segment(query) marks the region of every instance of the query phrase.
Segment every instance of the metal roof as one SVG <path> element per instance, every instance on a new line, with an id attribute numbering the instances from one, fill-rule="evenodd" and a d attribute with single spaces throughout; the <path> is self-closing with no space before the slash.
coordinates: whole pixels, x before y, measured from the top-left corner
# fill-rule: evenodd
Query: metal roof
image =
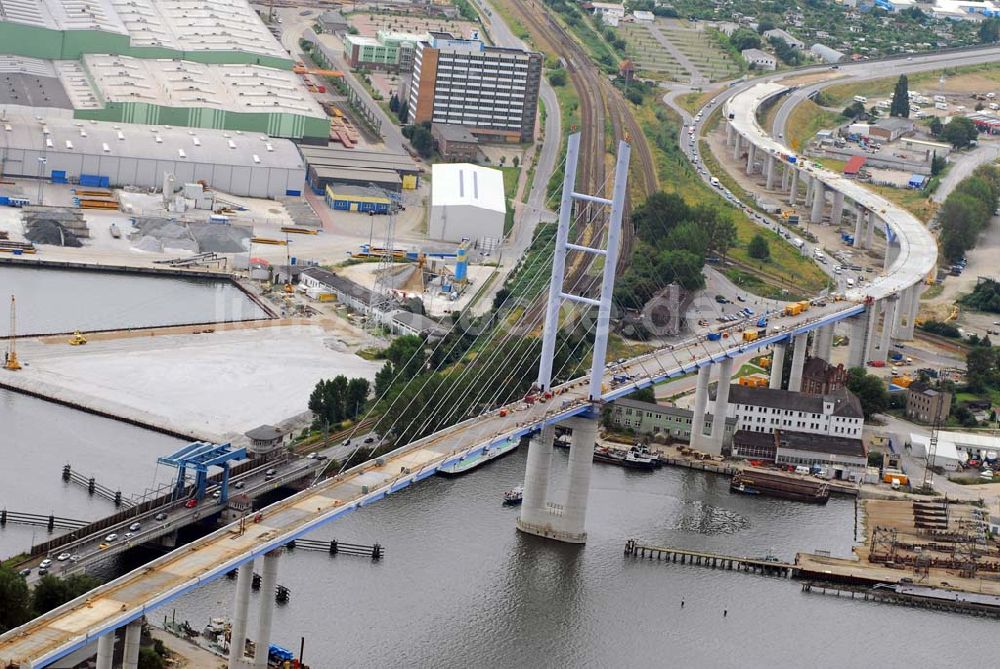
<path id="1" fill-rule="evenodd" d="M 833 403 L 832 416 L 852 418 L 863 418 L 863 412 L 859 401 L 855 395 L 844 388 L 825 395 L 803 393 L 780 389 L 759 388 L 735 384 L 730 385 L 729 405 L 739 404 L 818 414 L 824 414 L 824 403 Z M 711 397 L 715 398 L 715 389 L 711 389 Z"/>
<path id="2" fill-rule="evenodd" d="M 25 116 L 8 116 L 0 125 L 0 143 L 6 147 L 58 153 L 72 153 L 175 161 L 182 159 L 195 163 L 291 169 L 302 169 L 304 165 L 293 143 L 289 140 L 272 138 L 258 133 L 225 132 L 217 130 L 128 125 L 60 118 L 37 119 Z"/>
<path id="3" fill-rule="evenodd" d="M 73 105 L 51 61 L 17 56 L 0 55 L 0 105 L 20 105 L 33 108 L 58 108 L 71 109 Z"/>
<path id="4" fill-rule="evenodd" d="M 937 242 L 923 223 L 907 211 L 852 180 L 812 163 L 808 163 L 800 157 L 797 165 L 810 176 L 816 177 L 829 188 L 842 193 L 850 200 L 871 211 L 893 231 L 901 249 L 887 272 L 873 280 L 862 289 L 847 291 L 847 297 L 853 301 L 861 301 L 867 296 L 882 298 L 899 292 L 924 281 L 935 269 L 937 254 Z M 757 123 L 756 110 L 764 101 L 788 90 L 784 84 L 772 82 L 754 85 L 730 98 L 725 105 L 725 111 L 730 123 L 742 136 L 764 152 L 785 161 L 796 154 L 786 146 L 770 137 Z"/>
<path id="5" fill-rule="evenodd" d="M 386 169 L 393 170 L 401 174 L 419 174 L 423 169 L 408 155 L 404 153 L 395 153 L 388 151 L 373 151 L 357 149 L 347 149 L 336 145 L 324 146 L 302 145 L 298 148 L 308 165 L 316 168 L 320 166 L 359 169 Z"/>
<path id="6" fill-rule="evenodd" d="M 866 458 L 866 452 L 864 442 L 860 439 L 821 434 L 796 432 L 792 431 L 776 430 L 778 437 L 778 446 L 779 450 L 783 448 L 846 457 Z"/>
<path id="7" fill-rule="evenodd" d="M 503 175 L 502 171 L 467 163 L 439 163 L 432 166 L 432 206 L 469 206 L 504 213 L 506 209 Z"/>
<path id="8" fill-rule="evenodd" d="M 22 24 L 62 31 L 79 30 L 96 30 L 121 34 L 127 34 L 127 30 L 112 6 L 111 0 L 0 0 L 0 21 Z"/>

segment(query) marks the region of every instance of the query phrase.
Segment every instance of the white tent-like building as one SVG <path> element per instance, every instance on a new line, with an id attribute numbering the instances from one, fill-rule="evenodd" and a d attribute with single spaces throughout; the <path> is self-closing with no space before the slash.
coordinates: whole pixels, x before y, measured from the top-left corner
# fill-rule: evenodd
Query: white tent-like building
<path id="1" fill-rule="evenodd" d="M 431 239 L 455 242 L 466 240 L 480 249 L 491 250 L 498 248 L 503 238 L 506 209 L 503 174 L 500 170 L 465 163 L 435 164 L 432 169 L 431 211 L 428 234 Z"/>
<path id="2" fill-rule="evenodd" d="M 956 471 L 968 456 L 964 458 L 959 454 L 959 449 L 954 440 L 947 437 L 954 433 L 939 432 L 938 441 L 930 465 L 938 466 L 948 471 Z M 930 440 L 929 436 L 915 433 L 910 433 L 910 440 L 913 456 L 926 458 Z"/>

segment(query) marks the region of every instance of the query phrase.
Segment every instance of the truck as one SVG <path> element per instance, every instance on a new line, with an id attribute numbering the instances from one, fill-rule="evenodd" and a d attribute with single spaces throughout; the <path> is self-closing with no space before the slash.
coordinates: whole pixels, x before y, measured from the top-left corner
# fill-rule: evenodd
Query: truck
<path id="1" fill-rule="evenodd" d="M 785 306 L 783 313 L 787 316 L 793 316 L 802 313 L 803 309 L 800 303 L 792 303 Z"/>
<path id="2" fill-rule="evenodd" d="M 758 337 L 758 331 L 754 330 L 745 330 L 742 334 L 742 340 L 745 342 L 750 342 L 755 341 Z"/>
<path id="3" fill-rule="evenodd" d="M 794 247 L 801 250 L 802 249 L 804 245 L 804 241 L 801 239 L 797 238 L 793 238 L 791 242 Z"/>
<path id="4" fill-rule="evenodd" d="M 714 187 L 718 188 L 722 186 L 718 178 L 714 176 L 710 178 L 710 184 Z"/>
<path id="5" fill-rule="evenodd" d="M 721 334 L 717 332 L 711 332 L 706 335 L 707 340 L 712 341 L 717 341 L 721 339 Z"/>
<path id="6" fill-rule="evenodd" d="M 862 103 L 866 103 L 867 102 L 867 98 L 863 96 L 859 95 L 855 95 L 853 99 L 854 102 Z"/>

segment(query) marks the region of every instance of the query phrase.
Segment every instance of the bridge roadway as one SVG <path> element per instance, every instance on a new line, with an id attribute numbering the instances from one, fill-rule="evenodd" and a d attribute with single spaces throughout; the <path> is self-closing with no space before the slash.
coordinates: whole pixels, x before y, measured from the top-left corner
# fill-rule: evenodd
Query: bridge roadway
<path id="1" fill-rule="evenodd" d="M 184 594 L 335 519 L 433 475 L 437 469 L 493 445 L 531 434 L 546 424 L 553 424 L 592 410 L 587 398 L 588 378 L 577 378 L 555 389 L 560 393 L 547 403 L 528 406 L 518 402 L 506 407 L 506 416 L 496 409 L 399 448 L 376 461 L 369 461 L 264 509 L 260 523 L 249 523 L 241 533 L 237 522 L 176 550 L 18 628 L 0 636 L 0 661 L 17 660 L 32 668 L 45 666 Z M 850 300 L 815 306 L 801 315 L 774 320 L 779 330 L 747 344 L 731 339 L 709 342 L 702 336 L 629 360 L 613 372 L 632 374 L 635 380 L 614 388 L 608 370 L 604 400 L 611 400 L 663 380 L 678 377 L 737 354 L 754 351 L 865 312 L 863 302 Z M 918 221 L 854 184 L 843 184 L 836 175 L 816 168 L 814 174 L 832 189 L 854 187 L 849 196 L 871 204 L 896 232 L 906 249 L 870 289 L 883 296 L 921 280 L 932 268 L 936 251 L 934 240 Z M 776 92 L 756 84 L 741 87 L 729 102 L 746 139 L 769 151 L 792 153 L 757 127 L 753 106 Z M 848 295 L 855 300 L 863 296 L 858 292 Z"/>
<path id="2" fill-rule="evenodd" d="M 211 486 L 207 489 L 208 495 L 193 508 L 186 508 L 187 498 L 159 507 L 53 549 L 46 557 L 53 559 L 49 572 L 63 576 L 81 572 L 98 562 L 142 544 L 153 541 L 200 520 L 221 512 L 226 506 L 210 495 L 218 486 Z M 253 498 L 307 477 L 315 476 L 329 461 L 304 458 L 293 458 L 257 468 L 234 477 L 230 481 L 230 495 L 246 494 Z M 56 555 L 66 552 L 80 557 L 77 561 L 55 561 Z M 141 528 L 127 536 L 128 528 L 137 521 Z M 271 467 L 276 469 L 275 475 L 268 480 L 264 471 Z M 27 578 L 30 584 L 40 577 L 36 570 Z M 118 540 L 111 542 L 104 541 L 111 534 L 118 534 Z M 236 489 L 232 486 L 239 481 L 243 483 L 242 489 Z M 154 518 L 162 512 L 167 516 L 161 520 Z M 41 560 L 41 555 L 32 565 Z"/>

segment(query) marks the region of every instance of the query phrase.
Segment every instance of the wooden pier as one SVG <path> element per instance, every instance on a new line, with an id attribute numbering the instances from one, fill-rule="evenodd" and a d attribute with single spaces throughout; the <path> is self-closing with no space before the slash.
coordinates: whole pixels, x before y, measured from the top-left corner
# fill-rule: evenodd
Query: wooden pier
<path id="1" fill-rule="evenodd" d="M 769 559 L 742 557 L 687 550 L 678 548 L 643 544 L 631 539 L 625 543 L 625 555 L 631 557 L 707 567 L 717 569 L 736 571 L 791 578 L 799 573 L 796 565 Z"/>
<path id="2" fill-rule="evenodd" d="M 987 617 L 1000 618 L 1000 608 L 973 601 L 955 600 L 933 598 L 886 589 L 854 588 L 834 584 L 805 581 L 802 585 L 802 593 L 814 593 L 867 601 L 922 608 L 938 611 L 951 612 Z"/>

